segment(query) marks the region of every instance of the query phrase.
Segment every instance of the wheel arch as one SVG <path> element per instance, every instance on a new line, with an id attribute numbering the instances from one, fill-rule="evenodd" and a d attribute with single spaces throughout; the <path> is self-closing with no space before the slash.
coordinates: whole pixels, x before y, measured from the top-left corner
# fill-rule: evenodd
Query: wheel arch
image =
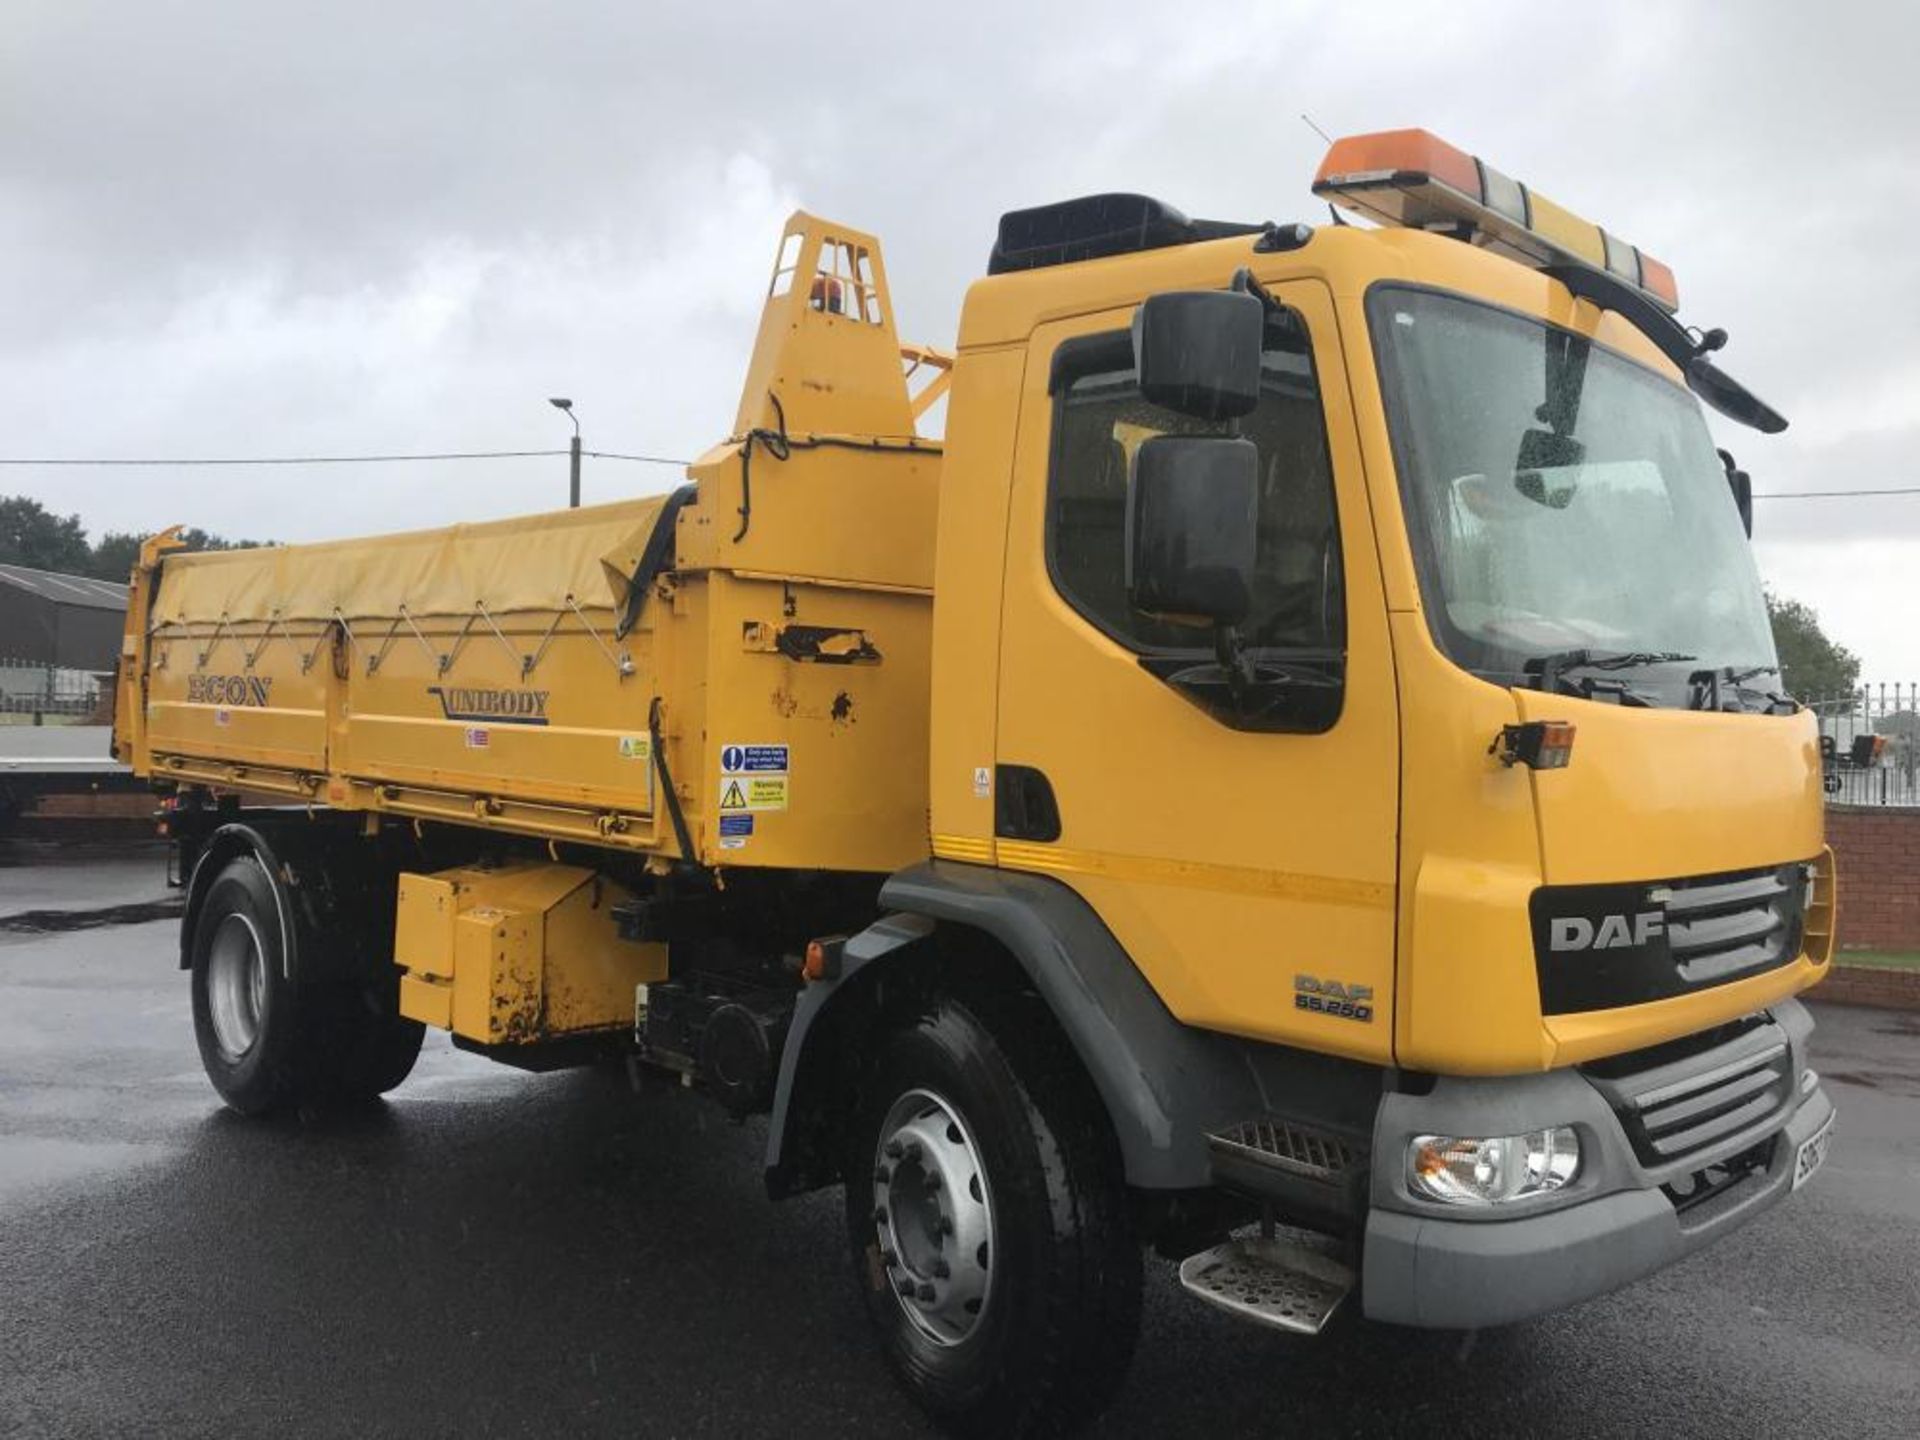
<path id="1" fill-rule="evenodd" d="M 371 978 L 375 960 L 391 954 L 392 907 L 399 867 L 384 865 L 346 823 L 299 814 L 266 814 L 226 820 L 207 833 L 194 855 L 180 929 L 180 968 L 191 969 L 194 933 L 213 882 L 232 860 L 249 856 L 259 864 L 271 887 L 280 922 L 284 976 L 298 983 Z"/>
<path id="2" fill-rule="evenodd" d="M 179 934 L 179 969 L 192 969 L 194 937 L 208 892 L 217 878 L 234 859 L 252 857 L 264 873 L 274 899 L 279 926 L 283 972 L 288 979 L 294 978 L 298 970 L 297 924 L 277 853 L 262 831 L 246 823 L 227 822 L 214 829 L 199 848 L 189 879 Z"/>
<path id="3" fill-rule="evenodd" d="M 767 1189 L 777 1198 L 838 1180 L 819 1137 L 835 1120 L 839 1079 L 849 1047 L 887 1014 L 890 990 L 948 986 L 947 966 L 923 963 L 952 951 L 954 939 L 972 932 L 1005 956 L 1014 984 L 1023 981 L 1040 995 L 1094 1085 L 1115 1132 L 1129 1184 L 1148 1189 L 1187 1189 L 1211 1183 L 1208 1131 L 1264 1109 L 1259 1080 L 1242 1041 L 1189 1027 L 1175 1019 L 1089 904 L 1068 886 L 1051 878 L 937 860 L 897 873 L 881 889 L 888 915 L 845 943 L 839 976 L 814 983 L 801 995 L 783 1054 L 767 1143 Z"/>

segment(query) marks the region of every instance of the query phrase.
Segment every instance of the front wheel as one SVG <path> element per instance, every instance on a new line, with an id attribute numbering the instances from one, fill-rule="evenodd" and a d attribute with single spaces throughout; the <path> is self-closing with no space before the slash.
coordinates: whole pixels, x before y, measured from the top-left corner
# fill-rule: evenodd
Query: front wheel
<path id="1" fill-rule="evenodd" d="M 991 1003 L 942 999 L 885 1040 L 865 1078 L 845 1157 L 847 1215 L 856 1274 L 883 1351 L 909 1392 L 935 1419 L 967 1435 L 1051 1434 L 1081 1426 L 1102 1410 L 1123 1377 L 1133 1350 L 1140 1308 L 1141 1255 L 1129 1218 L 1116 1143 L 1092 1085 L 1034 997 L 997 997 Z"/>

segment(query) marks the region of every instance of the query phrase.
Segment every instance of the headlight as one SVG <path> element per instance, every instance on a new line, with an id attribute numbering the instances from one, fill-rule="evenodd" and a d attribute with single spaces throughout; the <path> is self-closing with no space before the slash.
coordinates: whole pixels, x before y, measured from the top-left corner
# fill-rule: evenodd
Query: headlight
<path id="1" fill-rule="evenodd" d="M 1559 1190 L 1575 1177 L 1579 1167 L 1579 1139 L 1573 1127 L 1559 1126 L 1515 1136 L 1476 1138 L 1422 1135 L 1411 1140 L 1408 1161 L 1408 1185 L 1415 1195 L 1442 1203 L 1478 1207 L 1494 1205 Z"/>

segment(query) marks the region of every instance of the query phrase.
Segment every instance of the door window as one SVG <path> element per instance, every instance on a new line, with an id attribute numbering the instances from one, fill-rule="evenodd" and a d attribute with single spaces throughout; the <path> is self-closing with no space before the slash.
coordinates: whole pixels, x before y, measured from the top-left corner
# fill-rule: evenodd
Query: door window
<path id="1" fill-rule="evenodd" d="M 1072 339 L 1059 346 L 1054 363 L 1055 424 L 1048 493 L 1046 552 L 1055 586 L 1077 612 L 1120 643 L 1142 653 L 1211 652 L 1211 637 L 1199 629 L 1136 611 L 1129 602 L 1125 581 L 1126 510 L 1130 465 L 1140 443 L 1159 434 L 1233 434 L 1232 424 L 1202 422 L 1147 402 L 1135 382 L 1130 336 L 1124 331 Z M 1255 412 L 1238 422 L 1238 433 L 1259 447 L 1260 482 L 1252 608 L 1240 634 L 1249 651 L 1323 654 L 1337 658 L 1345 641 L 1339 536 L 1323 410 L 1304 328 L 1290 313 L 1270 320 L 1264 351 L 1262 395 Z"/>

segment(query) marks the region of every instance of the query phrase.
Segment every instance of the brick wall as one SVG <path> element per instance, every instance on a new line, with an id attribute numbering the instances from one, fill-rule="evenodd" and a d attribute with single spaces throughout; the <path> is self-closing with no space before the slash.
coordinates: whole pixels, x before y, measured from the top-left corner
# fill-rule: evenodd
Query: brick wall
<path id="1" fill-rule="evenodd" d="M 1829 805 L 1827 812 L 1827 836 L 1836 856 L 1839 878 L 1839 944 L 1842 949 L 1920 950 L 1920 809 Z"/>

